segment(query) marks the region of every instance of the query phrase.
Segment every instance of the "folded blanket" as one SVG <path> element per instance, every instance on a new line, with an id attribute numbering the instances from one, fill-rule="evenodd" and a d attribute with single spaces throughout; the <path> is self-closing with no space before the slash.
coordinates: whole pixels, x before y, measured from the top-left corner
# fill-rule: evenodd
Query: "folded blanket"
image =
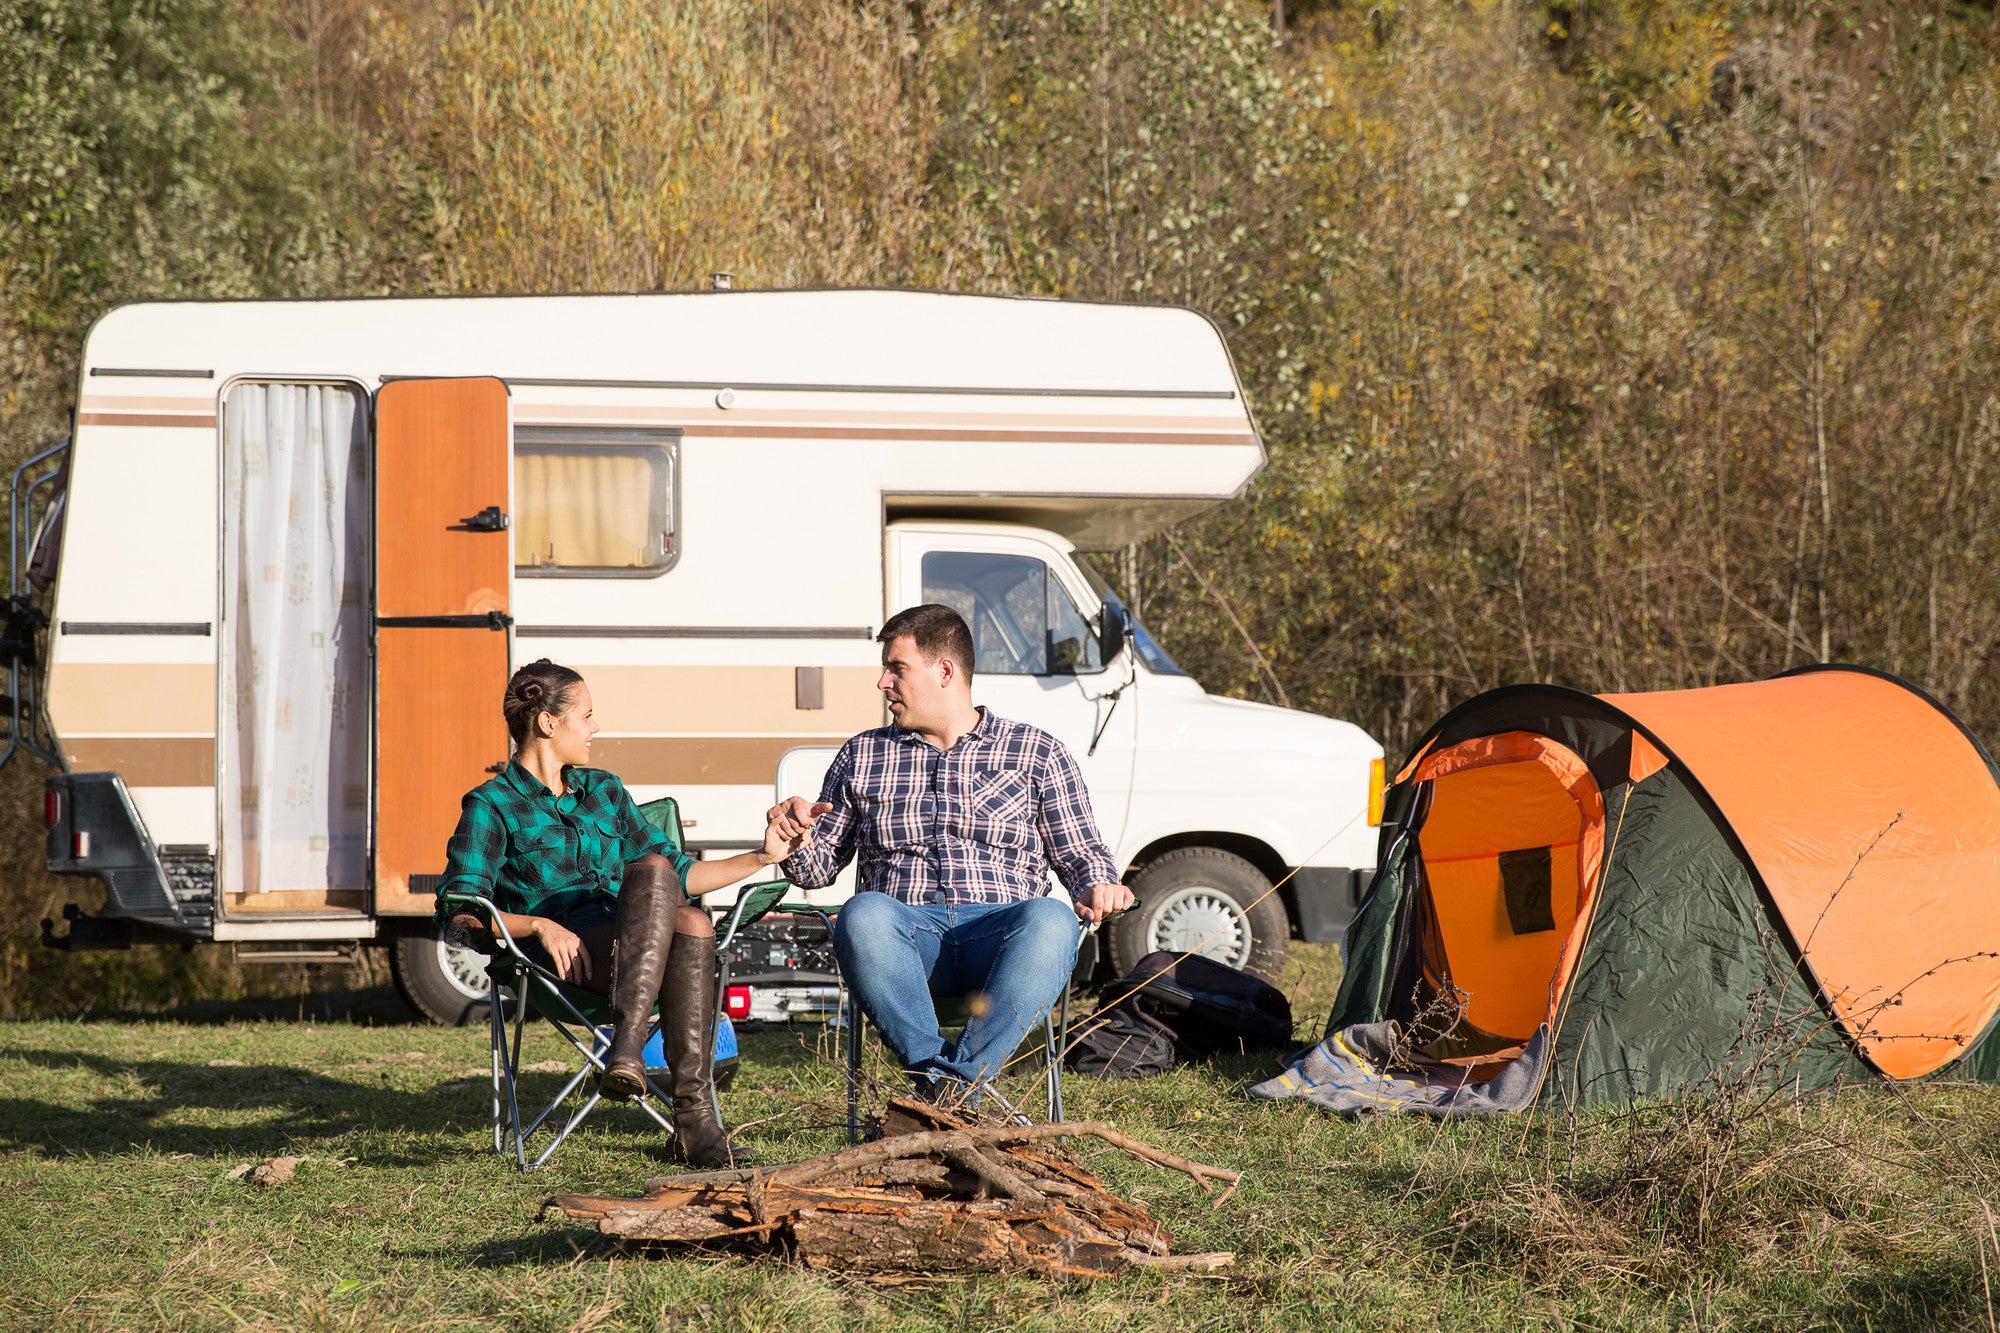
<path id="1" fill-rule="evenodd" d="M 1469 1070 L 1443 1064 L 1417 1069 L 1391 1068 L 1388 1061 L 1397 1036 L 1394 1023 L 1356 1024 L 1336 1031 L 1316 1045 L 1290 1056 L 1282 1073 L 1249 1089 L 1249 1096 L 1263 1101 L 1303 1098 L 1335 1114 L 1352 1117 L 1380 1114 L 1415 1114 L 1437 1118 L 1509 1114 L 1525 1109 L 1535 1098 L 1548 1045 L 1548 1031 L 1545 1025 L 1497 1075 L 1483 1082 L 1474 1081 Z"/>

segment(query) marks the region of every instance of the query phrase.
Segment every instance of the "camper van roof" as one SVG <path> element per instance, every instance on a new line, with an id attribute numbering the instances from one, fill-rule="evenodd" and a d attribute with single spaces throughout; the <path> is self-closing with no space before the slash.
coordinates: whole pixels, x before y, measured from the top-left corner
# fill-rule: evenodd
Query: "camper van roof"
<path id="1" fill-rule="evenodd" d="M 400 378 L 498 377 L 509 385 L 516 424 L 668 425 L 688 438 L 853 441 L 848 478 L 872 477 L 887 517 L 973 517 L 1045 527 L 1093 549 L 1127 544 L 1238 494 L 1266 459 L 1222 336 L 1205 317 L 1183 308 L 885 290 L 822 290 L 650 294 L 138 303 L 112 310 L 91 330 L 84 351 L 78 427 L 213 424 L 218 393 L 237 379 L 348 379 L 371 391 Z"/>
<path id="2" fill-rule="evenodd" d="M 739 291 L 697 293 L 134 303 L 115 308 L 92 328 L 83 356 L 86 379 L 137 372 L 182 372 L 220 380 L 243 374 L 346 374 L 367 382 L 406 376 L 495 375 L 512 381 L 629 382 L 659 385 L 1145 397 L 1241 402 L 1240 386 L 1219 332 L 1203 315 L 1181 308 L 891 290 Z"/>

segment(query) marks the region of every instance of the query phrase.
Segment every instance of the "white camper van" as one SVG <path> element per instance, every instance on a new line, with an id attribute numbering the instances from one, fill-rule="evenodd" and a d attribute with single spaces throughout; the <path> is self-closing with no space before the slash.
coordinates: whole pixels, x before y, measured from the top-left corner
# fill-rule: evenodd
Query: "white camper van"
<path id="1" fill-rule="evenodd" d="M 130 304 L 100 319 L 85 344 L 73 440 L 15 474 L 10 655 L 14 740 L 53 762 L 46 807 L 51 868 L 102 877 L 109 895 L 95 916 L 71 907 L 56 947 L 114 947 L 139 939 L 235 941 L 244 956 L 329 956 L 389 943 L 405 995 L 435 1019 L 464 1020 L 484 994 L 480 967 L 436 942 L 432 897 L 461 796 L 508 758 L 497 702 L 512 666 L 545 655 L 587 674 L 603 729 L 594 754 L 642 799 L 678 797 L 690 847 L 711 854 L 754 845 L 774 795 L 814 792 L 835 746 L 884 720 L 873 635 L 889 613 L 924 600 L 954 604 L 975 627 L 977 700 L 1057 734 L 1082 762 L 1102 830 L 1142 903 L 1108 932 L 1115 966 L 1160 947 L 1192 947 L 1270 973 L 1292 934 L 1335 939 L 1372 859 L 1382 748 L 1349 723 L 1207 695 L 1131 617 L 1075 549 L 1113 551 L 1238 494 L 1264 455 L 1221 335 L 1188 310 L 889 291 L 736 292 L 690 294 Z M 800 959 L 772 943 L 765 973 L 779 981 Z"/>

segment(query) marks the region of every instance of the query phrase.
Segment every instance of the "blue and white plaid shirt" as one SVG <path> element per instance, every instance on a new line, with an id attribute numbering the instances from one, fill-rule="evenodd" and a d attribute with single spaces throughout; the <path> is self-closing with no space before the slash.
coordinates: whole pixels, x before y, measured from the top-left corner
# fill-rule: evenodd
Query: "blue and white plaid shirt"
<path id="1" fill-rule="evenodd" d="M 1046 896 L 1051 868 L 1074 898 L 1096 883 L 1116 883 L 1119 875 L 1093 820 L 1087 789 L 1073 757 L 1058 740 L 1032 726 L 1004 719 L 981 707 L 981 721 L 946 752 L 923 741 L 916 731 L 894 726 L 863 732 L 845 743 L 828 771 L 819 799 L 833 807 L 816 822 L 806 844 L 782 865 L 787 878 L 802 888 L 824 887 L 858 854 L 860 891 L 878 891 L 910 904 L 964 903 L 999 904 Z"/>

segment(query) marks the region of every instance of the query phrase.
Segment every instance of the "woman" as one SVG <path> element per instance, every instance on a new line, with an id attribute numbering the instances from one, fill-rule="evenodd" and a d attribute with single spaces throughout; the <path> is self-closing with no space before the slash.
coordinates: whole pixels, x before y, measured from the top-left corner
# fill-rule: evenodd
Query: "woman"
<path id="1" fill-rule="evenodd" d="M 643 817 L 616 775 L 587 766 L 596 726 L 589 689 L 577 672 L 542 659 L 518 669 L 509 682 L 501 706 L 516 753 L 501 774 L 467 794 L 450 844 L 442 891 L 486 895 L 523 951 L 565 978 L 611 998 L 615 1030 L 598 1086 L 605 1098 L 623 1100 L 643 1095 L 646 1085 L 642 1055 L 654 1002 L 658 1000 L 680 1154 L 695 1166 L 724 1167 L 748 1155 L 727 1142 L 711 1081 L 716 963 L 711 921 L 688 897 L 724 887 L 779 860 L 792 849 L 774 829 L 762 849 L 718 860 L 696 861 Z"/>

